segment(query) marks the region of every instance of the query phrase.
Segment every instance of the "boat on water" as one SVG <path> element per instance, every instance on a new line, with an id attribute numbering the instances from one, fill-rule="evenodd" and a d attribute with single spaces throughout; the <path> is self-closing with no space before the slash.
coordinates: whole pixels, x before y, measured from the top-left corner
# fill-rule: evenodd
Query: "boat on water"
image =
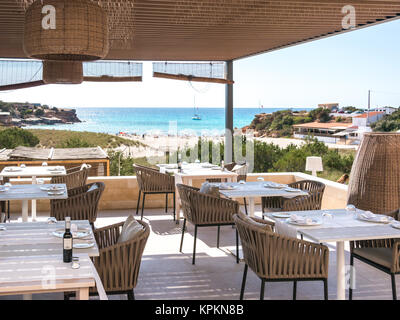
<path id="1" fill-rule="evenodd" d="M 198 107 L 196 109 L 195 102 L 195 97 L 194 100 L 194 114 L 192 118 L 192 120 L 201 120 L 201 115 L 199 114 Z"/>

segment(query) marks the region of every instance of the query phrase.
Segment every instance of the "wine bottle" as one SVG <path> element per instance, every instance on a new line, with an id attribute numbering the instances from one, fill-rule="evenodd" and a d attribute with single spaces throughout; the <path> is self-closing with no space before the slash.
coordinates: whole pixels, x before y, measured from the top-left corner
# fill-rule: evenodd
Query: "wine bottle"
<path id="1" fill-rule="evenodd" d="M 70 217 L 66 217 L 65 220 L 65 230 L 63 238 L 63 261 L 64 263 L 68 263 L 72 262 L 73 237 L 71 231 L 70 232 L 71 225 L 71 221 Z"/>
<path id="2" fill-rule="evenodd" d="M 178 166 L 178 172 L 182 172 L 182 166 L 181 155 L 179 152 L 178 157 L 178 164 L 177 162 Z"/>

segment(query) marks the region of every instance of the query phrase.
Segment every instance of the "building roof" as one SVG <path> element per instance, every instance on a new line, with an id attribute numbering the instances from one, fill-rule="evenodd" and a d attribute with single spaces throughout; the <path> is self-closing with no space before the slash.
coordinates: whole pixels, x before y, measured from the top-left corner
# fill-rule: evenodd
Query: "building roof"
<path id="1" fill-rule="evenodd" d="M 380 114 L 385 114 L 385 112 L 379 111 L 375 111 L 373 112 L 369 112 L 369 116 L 374 116 Z M 354 118 L 366 118 L 368 117 L 368 113 L 363 113 L 365 114 L 361 114 L 357 116 L 354 116 Z"/>
<path id="2" fill-rule="evenodd" d="M 55 148 L 48 149 L 25 147 L 18 147 L 12 150 L 8 149 L 0 150 L 0 160 L 16 160 L 21 159 L 44 160 L 74 160 L 99 159 L 108 159 L 107 155 L 101 147 L 87 148 L 61 148 L 53 149 Z"/>
<path id="3" fill-rule="evenodd" d="M 275 0 L 268 1 L 262 0 L 127 0 L 95 0 L 107 11 L 109 18 L 110 51 L 106 59 L 153 60 L 171 60 L 191 61 L 195 60 L 216 61 L 227 61 L 267 52 L 372 25 L 391 20 L 397 19 L 400 12 L 400 1 L 390 1 L 382 0 L 376 1 L 354 0 L 349 3 L 342 0 L 323 1 L 311 0 L 293 0 L 289 1 Z M 24 24 L 24 10 L 35 0 L 0 0 L 0 58 L 21 58 L 25 57 L 22 47 Z M 342 14 L 342 9 L 349 4 L 355 7 L 357 28 L 343 30 L 342 21 L 346 14 Z"/>
<path id="4" fill-rule="evenodd" d="M 353 126 L 353 124 L 351 123 L 347 123 L 329 122 L 325 123 L 317 122 L 310 122 L 312 123 L 307 123 L 295 125 L 292 126 L 295 127 L 303 128 L 318 129 L 324 129 L 333 130 L 342 129 L 346 129 Z"/>

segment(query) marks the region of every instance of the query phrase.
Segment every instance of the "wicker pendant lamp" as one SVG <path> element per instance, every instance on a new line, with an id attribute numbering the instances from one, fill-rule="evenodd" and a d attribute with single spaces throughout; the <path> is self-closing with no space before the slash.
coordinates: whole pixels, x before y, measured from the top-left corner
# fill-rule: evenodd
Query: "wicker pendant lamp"
<path id="1" fill-rule="evenodd" d="M 352 168 L 348 190 L 348 204 L 352 204 L 361 209 L 365 210 L 369 210 L 375 213 L 388 213 L 400 209 L 400 133 L 365 133 Z"/>
<path id="2" fill-rule="evenodd" d="M 108 32 L 108 21 L 106 12 L 96 3 L 86 0 L 37 0 L 26 10 L 23 48 L 28 57 L 44 60 L 44 79 L 46 83 L 82 83 L 82 61 L 93 61 L 104 58 L 108 53 L 109 49 Z M 68 63 L 71 70 L 67 73 Z M 56 61 L 63 61 L 57 64 Z"/>

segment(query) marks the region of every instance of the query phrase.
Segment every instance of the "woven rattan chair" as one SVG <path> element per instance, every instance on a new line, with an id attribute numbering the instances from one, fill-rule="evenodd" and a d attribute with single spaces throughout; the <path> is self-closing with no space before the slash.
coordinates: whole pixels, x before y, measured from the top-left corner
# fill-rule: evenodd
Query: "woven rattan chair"
<path id="1" fill-rule="evenodd" d="M 239 166 L 236 170 L 234 166 L 230 171 L 234 172 L 238 174 L 237 179 L 238 182 L 242 181 L 246 181 L 247 179 L 248 167 L 246 163 L 242 164 L 240 164 L 240 168 Z M 244 202 L 244 206 L 245 210 L 247 216 L 248 215 L 247 204 L 246 198 L 244 196 L 243 200 Z"/>
<path id="2" fill-rule="evenodd" d="M 350 241 L 350 265 L 354 267 L 354 259 L 357 259 L 386 273 L 391 276 L 392 294 L 393 300 L 397 300 L 397 297 L 395 275 L 400 273 L 400 243 L 398 239 L 382 239 L 378 240 Z M 386 215 L 389 215 L 398 220 L 398 211 Z M 349 292 L 349 299 L 352 300 L 353 294 L 353 290 L 350 285 Z"/>
<path id="3" fill-rule="evenodd" d="M 88 220 L 93 226 L 97 217 L 99 200 L 105 188 L 104 182 L 96 182 L 84 186 L 68 190 L 68 199 L 52 200 L 50 202 L 50 216 L 54 217 L 58 220 L 64 220 L 67 216 L 71 217 L 71 220 Z M 89 190 L 90 188 L 96 186 L 98 187 L 90 191 Z"/>
<path id="4" fill-rule="evenodd" d="M 142 221 L 137 221 L 144 226 L 144 231 L 137 235 L 134 239 L 121 243 L 117 243 L 124 222 L 98 229 L 94 233 L 99 249 L 100 255 L 92 259 L 107 294 L 121 294 L 126 293 L 129 300 L 134 300 L 134 289 L 137 284 L 143 251 L 150 233 L 150 229 L 148 224 Z"/>
<path id="5" fill-rule="evenodd" d="M 99 248 L 99 256 L 92 259 L 103 285 L 105 291 L 107 295 L 122 294 L 127 294 L 129 300 L 135 300 L 134 289 L 136 287 L 143 253 L 150 233 L 150 229 L 148 224 L 142 221 L 137 221 L 144 227 L 144 231 L 140 233 L 131 240 L 124 242 L 118 243 L 118 239 L 120 235 L 124 222 L 119 223 L 94 230 L 94 235 Z M 95 286 L 90 289 L 90 295 L 98 295 Z M 75 294 L 68 293 L 63 296 L 67 299 Z"/>
<path id="6" fill-rule="evenodd" d="M 67 170 L 67 174 L 64 176 L 55 176 L 51 178 L 51 184 L 66 184 L 67 188 L 68 189 L 72 189 L 84 186 L 86 184 L 90 167 L 91 166 L 85 165 L 87 166 L 77 167 L 71 168 Z"/>
<path id="7" fill-rule="evenodd" d="M 305 196 L 301 196 L 289 199 L 281 197 L 262 197 L 262 212 L 269 211 L 293 211 L 316 210 L 320 210 L 324 191 L 325 189 L 325 184 L 317 181 L 309 180 L 303 180 L 297 182 L 291 183 L 287 186 L 294 188 L 300 189 L 309 193 L 309 194 Z"/>
<path id="8" fill-rule="evenodd" d="M 168 174 L 162 173 L 157 170 L 147 167 L 134 164 L 135 169 L 139 188 L 139 194 L 137 203 L 136 214 L 138 214 L 139 210 L 141 195 L 143 194 L 141 213 L 141 219 L 143 219 L 144 211 L 145 199 L 147 194 L 166 194 L 165 208 L 165 212 L 168 213 L 168 195 L 172 193 L 173 199 L 173 217 L 175 222 L 175 211 L 176 207 L 175 198 L 175 181 L 174 177 Z"/>
<path id="9" fill-rule="evenodd" d="M 238 202 L 227 199 L 217 197 L 199 192 L 200 189 L 181 184 L 177 185 L 181 200 L 184 217 L 180 247 L 180 252 L 182 252 L 183 240 L 187 221 L 191 222 L 195 226 L 194 241 L 192 264 L 195 264 L 197 232 L 198 227 L 218 226 L 217 241 L 217 248 L 219 248 L 220 226 L 229 225 L 234 225 L 233 214 L 238 213 L 239 209 L 239 205 Z M 237 256 L 236 254 L 237 263 L 239 263 L 239 251 L 238 234 L 236 229 L 236 244 Z"/>
<path id="10" fill-rule="evenodd" d="M 293 299 L 296 299 L 297 281 L 323 281 L 324 285 L 324 299 L 328 300 L 328 285 L 327 281 L 328 277 L 329 250 L 326 246 L 284 236 L 273 232 L 269 223 L 263 220 L 251 218 L 241 213 L 233 216 L 239 233 L 242 246 L 245 264 L 240 295 L 240 300 L 243 300 L 248 268 L 249 267 L 261 280 L 260 300 L 264 299 L 265 282 L 289 281 L 293 281 Z"/>

